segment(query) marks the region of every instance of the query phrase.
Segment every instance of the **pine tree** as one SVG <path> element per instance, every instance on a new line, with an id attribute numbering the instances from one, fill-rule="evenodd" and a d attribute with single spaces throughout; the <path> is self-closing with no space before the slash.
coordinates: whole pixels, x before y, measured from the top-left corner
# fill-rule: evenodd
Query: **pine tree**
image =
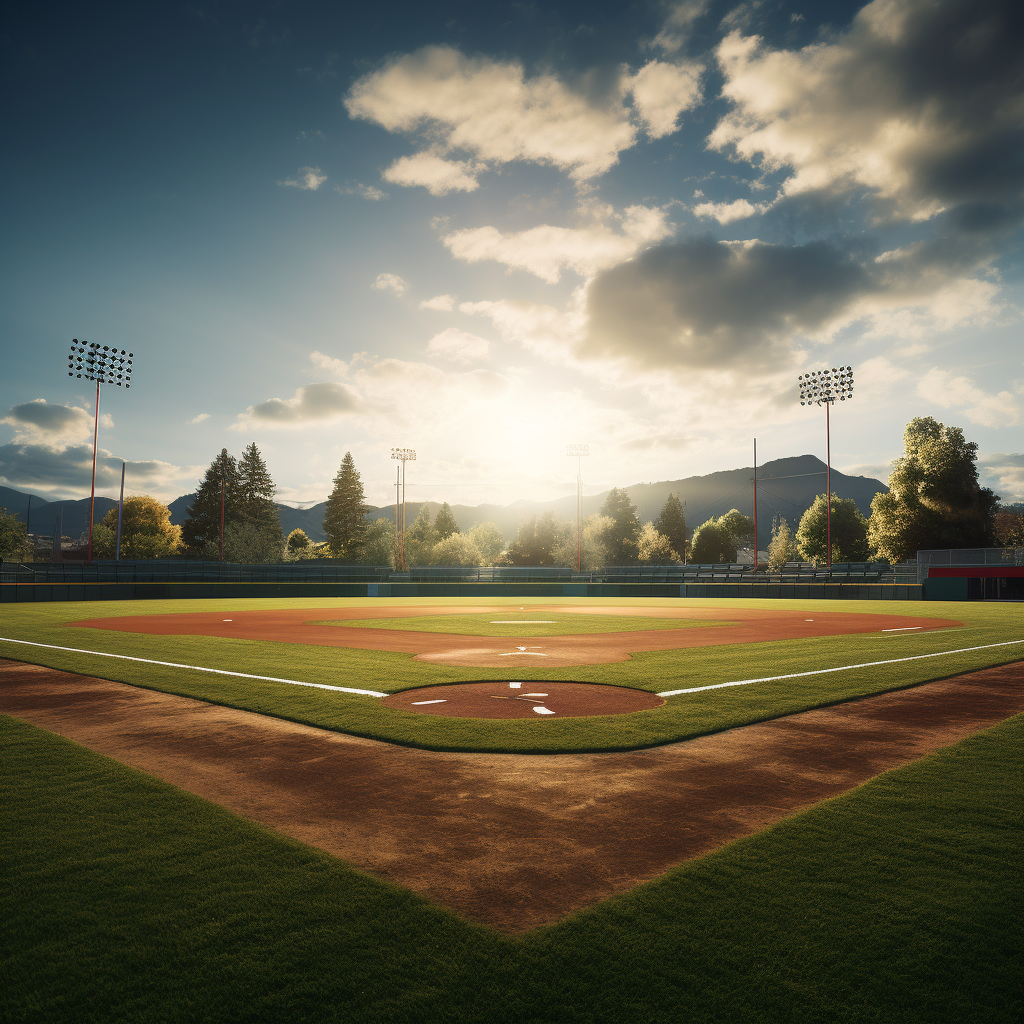
<path id="1" fill-rule="evenodd" d="M 668 538 L 672 550 L 676 552 L 681 560 L 684 556 L 686 545 L 686 525 L 683 505 L 675 494 L 670 493 L 654 526 L 657 532 Z"/>
<path id="2" fill-rule="evenodd" d="M 253 526 L 266 536 L 268 546 L 283 545 L 284 537 L 274 500 L 276 487 L 258 448 L 254 442 L 244 449 L 242 457 L 238 464 L 240 517 L 242 521 Z"/>
<path id="3" fill-rule="evenodd" d="M 446 501 L 438 511 L 434 521 L 434 528 L 440 541 L 456 533 L 462 532 L 456 522 L 449 506 Z"/>
<path id="4" fill-rule="evenodd" d="M 221 485 L 224 484 L 224 526 L 240 521 L 240 510 L 237 462 L 225 448 L 213 461 L 198 488 L 195 499 L 187 511 L 187 519 L 182 528 L 182 542 L 192 554 L 210 554 L 219 543 L 221 514 Z"/>
<path id="5" fill-rule="evenodd" d="M 613 521 L 604 538 L 609 565 L 620 565 L 636 563 L 638 556 L 638 540 L 641 528 L 637 508 L 631 501 L 626 490 L 622 489 L 612 488 L 600 510 L 601 515 L 608 517 Z"/>
<path id="6" fill-rule="evenodd" d="M 371 509 L 365 502 L 362 482 L 350 452 L 346 452 L 334 482 L 334 487 L 328 500 L 323 525 L 333 556 L 351 561 L 358 557 L 358 552 L 368 529 L 364 516 Z"/>

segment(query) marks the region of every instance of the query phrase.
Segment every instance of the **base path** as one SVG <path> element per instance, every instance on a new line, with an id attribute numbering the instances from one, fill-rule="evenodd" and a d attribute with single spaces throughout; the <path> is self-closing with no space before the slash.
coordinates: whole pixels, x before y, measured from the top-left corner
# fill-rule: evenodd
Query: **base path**
<path id="1" fill-rule="evenodd" d="M 631 653 L 873 632 L 924 631 L 962 626 L 962 622 L 942 619 L 846 612 L 813 612 L 801 609 L 763 609 L 720 607 L 667 608 L 531 606 L 530 611 L 557 620 L 558 613 L 619 615 L 725 622 L 720 625 L 638 631 L 531 637 L 528 630 L 518 637 L 486 637 L 323 624 L 328 621 L 476 614 L 516 614 L 520 606 L 444 606 L 366 607 L 323 609 L 283 609 L 112 617 L 75 621 L 68 626 L 158 635 L 197 635 L 408 653 L 421 660 L 449 665 L 514 669 L 522 665 L 549 668 L 626 661 Z"/>
<path id="2" fill-rule="evenodd" d="M 371 741 L 122 684 L 10 661 L 0 661 L 0 710 L 69 738 L 406 887 L 471 918 L 508 932 L 521 932 L 627 890 L 683 861 L 759 830 L 783 817 L 1024 710 L 1024 663 L 1013 664 L 640 752 L 580 755 L 507 755 L 430 752 Z"/>

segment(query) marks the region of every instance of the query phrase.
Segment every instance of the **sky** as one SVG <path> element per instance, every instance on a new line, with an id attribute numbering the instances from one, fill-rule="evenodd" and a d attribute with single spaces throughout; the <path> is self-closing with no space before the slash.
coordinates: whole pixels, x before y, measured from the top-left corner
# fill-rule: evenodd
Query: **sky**
<path id="1" fill-rule="evenodd" d="M 374 506 L 394 501 L 394 446 L 417 450 L 406 476 L 406 498 L 474 505 L 549 499 L 574 492 L 577 466 L 566 445 L 589 445 L 582 468 L 585 493 L 751 465 L 755 437 L 759 462 L 808 453 L 825 458 L 825 410 L 799 405 L 797 375 L 834 366 L 853 366 L 855 394 L 831 410 L 831 459 L 840 471 L 886 478 L 910 418 L 931 415 L 977 442 L 980 478 L 1006 501 L 1024 501 L 1024 246 L 1024 9 L 1002 0 L 876 0 L 866 6 L 837 2 L 435 3 L 372 5 L 200 1 L 162 4 L 8 5 L 0 37 L 4 84 L 0 259 L 0 483 L 55 499 L 89 494 L 95 391 L 66 373 L 72 337 L 134 351 L 132 388 L 102 387 L 97 492 L 116 497 L 123 459 L 127 491 L 170 499 L 191 491 L 222 447 L 237 455 L 254 440 L 287 504 L 322 502 L 348 450 Z"/>

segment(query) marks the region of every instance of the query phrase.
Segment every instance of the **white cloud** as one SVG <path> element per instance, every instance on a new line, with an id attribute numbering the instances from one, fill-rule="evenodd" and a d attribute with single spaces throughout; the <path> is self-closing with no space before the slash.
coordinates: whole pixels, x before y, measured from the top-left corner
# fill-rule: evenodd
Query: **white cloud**
<path id="1" fill-rule="evenodd" d="M 295 177 L 277 182 L 279 185 L 298 188 L 304 190 L 317 190 L 323 182 L 327 179 L 327 175 L 322 173 L 319 167 L 303 167 L 298 170 Z"/>
<path id="2" fill-rule="evenodd" d="M 716 203 L 708 202 L 697 205 L 693 209 L 694 214 L 699 218 L 708 219 L 714 219 L 720 223 L 724 224 L 764 213 L 769 209 L 771 204 L 751 204 L 747 199 L 739 199 L 729 203 Z"/>
<path id="3" fill-rule="evenodd" d="M 11 407 L 0 422 L 15 428 L 15 442 L 39 442 L 59 445 L 91 438 L 94 424 L 94 414 L 84 409 L 72 406 L 54 405 L 41 398 Z M 101 416 L 105 426 L 113 425 L 109 417 Z"/>
<path id="4" fill-rule="evenodd" d="M 971 379 L 965 376 L 958 376 L 953 372 L 935 367 L 922 378 L 917 387 L 920 396 L 943 407 L 957 410 L 972 422 L 986 427 L 997 428 L 1016 424 L 1020 418 L 1020 402 L 1010 391 L 1003 391 L 994 394 L 977 387 Z"/>
<path id="5" fill-rule="evenodd" d="M 695 106 L 701 99 L 700 77 L 704 69 L 703 65 L 696 63 L 671 64 L 656 60 L 650 62 L 625 82 L 625 86 L 632 94 L 634 103 L 647 134 L 652 138 L 660 138 L 676 131 L 678 117 L 682 112 Z"/>
<path id="6" fill-rule="evenodd" d="M 199 424 L 205 421 L 210 418 L 210 414 L 206 413 L 201 413 L 196 416 L 188 421 L 192 425 Z"/>
<path id="7" fill-rule="evenodd" d="M 1024 453 L 995 453 L 979 457 L 978 462 L 980 482 L 985 486 L 989 486 L 998 493 L 1004 503 L 1024 502 Z"/>
<path id="8" fill-rule="evenodd" d="M 486 168 L 484 164 L 449 160 L 433 152 L 424 152 L 404 157 L 398 159 L 383 172 L 383 178 L 391 183 L 403 186 L 423 186 L 433 195 L 442 196 L 454 191 L 470 192 L 480 187 L 476 177 Z"/>
<path id="9" fill-rule="evenodd" d="M 454 309 L 456 300 L 454 296 L 450 294 L 441 294 L 420 302 L 420 308 L 438 311 L 450 311 Z"/>
<path id="10" fill-rule="evenodd" d="M 485 339 L 454 328 L 450 328 L 432 337 L 427 348 L 429 354 L 443 357 L 458 362 L 468 363 L 477 362 L 487 357 L 490 343 Z"/>
<path id="11" fill-rule="evenodd" d="M 550 283 L 556 283 L 565 269 L 587 276 L 628 259 L 642 248 L 669 236 L 673 229 L 666 221 L 666 210 L 632 205 L 617 217 L 619 231 L 599 222 L 581 228 L 569 228 L 543 225 L 523 231 L 505 234 L 492 226 L 454 231 L 443 238 L 444 243 L 456 258 L 471 262 L 494 260 L 514 269 L 525 270 Z"/>
<path id="12" fill-rule="evenodd" d="M 1020 216 L 1019 159 L 1024 98 L 1020 74 L 1019 36 L 1013 27 L 1012 3 L 978 4 L 970 0 L 875 0 L 860 10 L 847 32 L 797 50 L 773 50 L 756 38 L 733 31 L 718 45 L 717 57 L 725 78 L 722 94 L 735 105 L 710 135 L 709 145 L 771 169 L 790 168 L 783 190 L 791 196 L 816 190 L 843 191 L 857 187 L 870 189 L 903 217 L 924 221 L 947 208 L 962 207 L 966 218 L 986 224 Z"/>
<path id="13" fill-rule="evenodd" d="M 291 399 L 273 398 L 249 407 L 245 413 L 240 414 L 232 429 L 244 430 L 256 425 L 300 427 L 312 422 L 322 422 L 333 421 L 359 411 L 361 406 L 360 398 L 349 388 L 337 383 L 313 383 L 299 388 Z"/>
<path id="14" fill-rule="evenodd" d="M 692 25 L 705 11 L 709 5 L 709 0 L 683 0 L 670 6 L 669 13 L 661 29 L 653 41 L 653 45 L 668 53 L 675 53 L 684 45 L 689 36 Z"/>
<path id="15" fill-rule="evenodd" d="M 334 190 L 338 193 L 344 195 L 358 195 L 370 201 L 378 201 L 387 200 L 389 197 L 388 193 L 376 187 L 358 182 L 350 186 L 334 186 Z"/>
<path id="16" fill-rule="evenodd" d="M 449 47 L 432 46 L 398 58 L 354 83 L 345 104 L 350 116 L 378 123 L 390 132 L 424 132 L 437 156 L 459 150 L 493 166 L 520 160 L 549 165 L 565 170 L 577 181 L 585 181 L 605 172 L 617 162 L 619 152 L 634 145 L 636 135 L 620 92 L 600 102 L 575 91 L 549 73 L 527 78 L 523 65 L 481 57 L 470 58 Z"/>
<path id="17" fill-rule="evenodd" d="M 387 273 L 381 273 L 377 277 L 371 287 L 377 290 L 390 290 L 401 296 L 408 289 L 408 283 L 398 275 Z"/>

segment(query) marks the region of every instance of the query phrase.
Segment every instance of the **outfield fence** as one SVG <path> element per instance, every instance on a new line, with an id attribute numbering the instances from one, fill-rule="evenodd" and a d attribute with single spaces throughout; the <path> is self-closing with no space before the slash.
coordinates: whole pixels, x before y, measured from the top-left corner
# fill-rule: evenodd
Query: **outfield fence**
<path id="1" fill-rule="evenodd" d="M 791 562 L 779 573 L 755 572 L 753 565 L 619 566 L 581 574 L 564 567 L 418 567 L 399 573 L 386 566 L 359 566 L 328 559 L 274 564 L 237 564 L 166 559 L 39 564 L 0 563 L 0 602 L 182 598 L 303 597 L 577 596 L 582 597 L 734 597 L 914 600 L 923 597 L 912 567 L 867 563 L 834 564 L 831 570 Z"/>

